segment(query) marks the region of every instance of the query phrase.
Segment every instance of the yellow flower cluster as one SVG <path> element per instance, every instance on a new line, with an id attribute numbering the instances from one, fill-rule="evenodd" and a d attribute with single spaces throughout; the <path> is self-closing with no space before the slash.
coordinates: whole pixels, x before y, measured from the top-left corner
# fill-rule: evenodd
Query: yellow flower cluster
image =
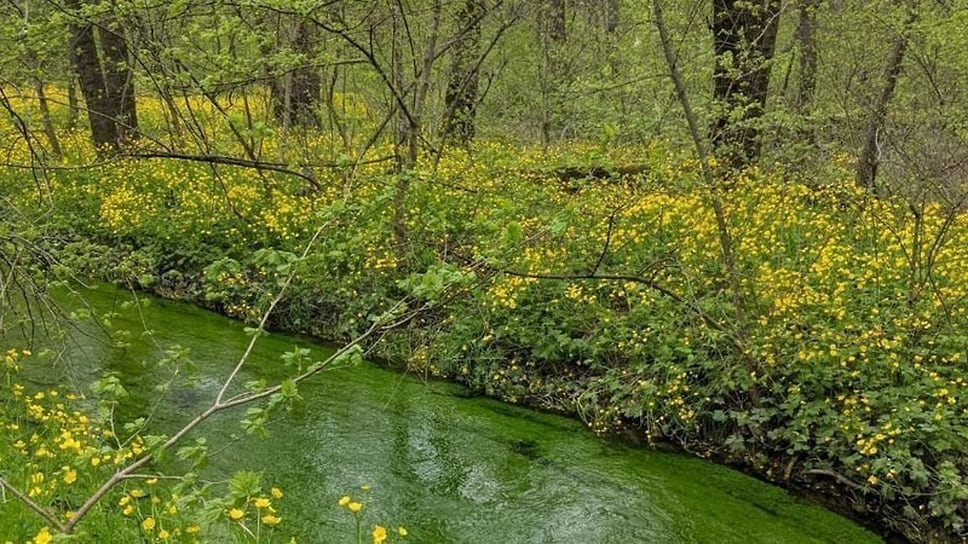
<path id="1" fill-rule="evenodd" d="M 363 502 L 348 495 L 343 495 L 337 502 L 338 505 L 353 514 L 356 524 L 358 536 L 361 534 L 363 519 L 364 506 Z M 382 525 L 374 525 L 370 533 L 372 540 L 372 544 L 386 544 L 391 534 L 387 527 Z M 404 526 L 399 526 L 395 532 L 397 536 L 404 537 L 408 535 L 408 531 Z M 362 485 L 361 489 L 365 494 L 371 490 L 371 485 Z"/>

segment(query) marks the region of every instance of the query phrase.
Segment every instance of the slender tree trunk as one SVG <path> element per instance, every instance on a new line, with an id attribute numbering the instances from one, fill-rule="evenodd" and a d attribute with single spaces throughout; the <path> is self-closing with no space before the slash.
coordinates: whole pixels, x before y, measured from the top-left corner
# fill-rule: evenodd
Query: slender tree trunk
<path id="1" fill-rule="evenodd" d="M 480 53 L 481 29 L 481 21 L 486 9 L 485 0 L 465 0 L 465 4 L 458 15 L 459 31 L 463 33 L 463 37 L 455 47 L 453 61 L 445 96 L 446 115 L 443 129 L 445 139 L 452 136 L 462 145 L 468 146 L 474 137 L 476 108 L 479 83 L 478 57 Z"/>
<path id="2" fill-rule="evenodd" d="M 66 129 L 69 131 L 73 131 L 76 127 L 80 109 L 78 101 L 76 78 L 73 73 L 68 75 L 67 88 L 67 92 L 69 111 L 69 115 Z"/>
<path id="3" fill-rule="evenodd" d="M 561 89 L 563 77 L 562 47 L 567 37 L 567 29 L 566 22 L 567 18 L 565 0 L 541 0 L 540 8 L 541 33 L 543 42 L 543 67 L 541 81 L 542 111 L 541 136 L 543 145 L 548 146 L 552 139 L 552 134 L 558 131 L 557 117 L 560 113 L 561 105 Z"/>
<path id="4" fill-rule="evenodd" d="M 43 82 L 38 78 L 34 78 L 34 88 L 36 93 L 41 114 L 42 126 L 53 156 L 60 157 L 62 152 L 51 117 L 47 98 L 44 89 Z"/>
<path id="5" fill-rule="evenodd" d="M 772 61 L 775 49 L 780 9 L 780 0 L 713 0 L 713 38 L 715 58 L 714 77 L 714 97 L 721 108 L 712 126 L 712 142 L 718 154 L 732 167 L 741 168 L 758 160 L 761 147 L 759 122 L 764 113 L 768 95 Z"/>
<path id="6" fill-rule="evenodd" d="M 894 40 L 885 69 L 883 85 L 881 92 L 871 111 L 863 148 L 859 157 L 855 177 L 858 184 L 869 189 L 874 189 L 880 161 L 880 146 L 882 134 L 886 121 L 889 105 L 893 98 L 900 75 L 908 42 L 907 33 L 917 20 L 916 10 L 912 7 L 900 34 Z"/>
<path id="7" fill-rule="evenodd" d="M 803 115 L 808 114 L 812 106 L 816 87 L 816 81 L 818 65 L 818 47 L 816 35 L 818 27 L 817 16 L 820 0 L 801 0 L 799 8 L 799 18 L 797 30 L 797 38 L 800 47 L 798 85 L 796 95 L 795 108 L 798 114 Z"/>
<path id="8" fill-rule="evenodd" d="M 717 190 L 717 186 L 712 169 L 709 165 L 707 146 L 699 127 L 698 119 L 691 105 L 672 42 L 666 25 L 660 0 L 652 0 L 653 20 L 660 34 L 660 41 L 669 72 L 675 86 L 677 98 L 683 110 L 701 167 L 704 180 L 711 188 L 710 203 L 716 221 L 721 259 L 727 273 L 735 315 L 738 355 L 743 359 L 746 370 L 751 377 L 749 392 L 750 400 L 754 407 L 760 405 L 760 392 L 756 380 L 761 365 L 748 353 L 749 335 L 746 299 L 733 253 L 735 243 L 730 229 L 725 207 Z"/>
<path id="9" fill-rule="evenodd" d="M 604 0 L 604 17 L 605 15 L 604 25 L 605 31 L 609 34 L 613 34 L 616 30 L 620 21 L 620 0 Z"/>
<path id="10" fill-rule="evenodd" d="M 398 266 L 405 267 L 408 237 L 406 224 L 407 214 L 406 202 L 412 179 L 412 171 L 416 166 L 418 160 L 421 119 L 431 81 L 433 64 L 437 56 L 437 42 L 441 20 L 442 0 L 434 0 L 432 22 L 425 43 L 422 61 L 417 76 L 413 100 L 408 111 L 401 107 L 400 130 L 396 153 L 398 174 L 396 188 L 393 200 L 394 212 L 393 225 L 394 239 L 397 250 Z M 402 6 L 399 1 L 394 3 L 394 79 L 397 93 L 402 93 L 407 86 L 403 73 L 401 31 L 404 15 Z"/>
<path id="11" fill-rule="evenodd" d="M 546 14 L 548 35 L 552 42 L 559 43 L 563 42 L 567 38 L 566 27 L 566 9 L 565 0 L 548 0 L 547 12 Z"/>

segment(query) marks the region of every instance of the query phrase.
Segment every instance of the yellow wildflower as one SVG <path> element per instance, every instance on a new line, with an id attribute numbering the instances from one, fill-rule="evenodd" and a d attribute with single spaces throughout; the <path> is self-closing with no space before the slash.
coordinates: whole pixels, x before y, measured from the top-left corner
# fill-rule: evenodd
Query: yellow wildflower
<path id="1" fill-rule="evenodd" d="M 356 513 L 360 512 L 362 508 L 362 503 L 358 502 L 353 501 L 355 502 L 350 502 L 347 506 L 347 507 L 351 512 Z"/>
<path id="2" fill-rule="evenodd" d="M 33 540 L 33 544 L 48 544 L 52 541 L 52 537 L 50 533 L 48 528 L 44 527 L 38 533 Z"/>
<path id="3" fill-rule="evenodd" d="M 156 525 L 156 520 L 152 517 L 146 517 L 142 522 L 142 527 L 146 532 L 150 532 L 154 529 Z"/>
<path id="4" fill-rule="evenodd" d="M 372 538 L 373 544 L 383 544 L 387 538 L 387 533 L 386 529 L 382 526 L 376 525 L 372 532 Z"/>
<path id="5" fill-rule="evenodd" d="M 229 518 L 234 521 L 238 521 L 242 519 L 245 515 L 244 511 L 238 508 L 232 508 L 228 513 Z"/>

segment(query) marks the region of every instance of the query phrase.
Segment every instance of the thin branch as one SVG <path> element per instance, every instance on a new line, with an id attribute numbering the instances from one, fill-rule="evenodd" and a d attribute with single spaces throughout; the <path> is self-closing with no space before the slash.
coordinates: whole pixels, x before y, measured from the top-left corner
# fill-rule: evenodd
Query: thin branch
<path id="1" fill-rule="evenodd" d="M 66 532 L 66 526 L 58 519 L 56 515 L 43 507 L 34 501 L 28 496 L 12 485 L 0 475 L 0 488 L 5 488 L 11 492 L 15 497 L 28 507 L 33 510 L 49 522 L 61 532 Z"/>

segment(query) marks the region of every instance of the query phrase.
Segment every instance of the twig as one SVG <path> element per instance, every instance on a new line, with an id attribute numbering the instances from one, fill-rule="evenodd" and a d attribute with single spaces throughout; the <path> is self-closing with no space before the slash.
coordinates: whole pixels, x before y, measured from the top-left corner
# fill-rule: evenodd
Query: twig
<path id="1" fill-rule="evenodd" d="M 66 532 L 66 526 L 58 519 L 56 515 L 34 501 L 29 497 L 11 484 L 0 475 L 0 488 L 5 488 L 11 492 L 15 497 L 28 507 L 33 510 L 49 522 L 61 532 Z"/>

